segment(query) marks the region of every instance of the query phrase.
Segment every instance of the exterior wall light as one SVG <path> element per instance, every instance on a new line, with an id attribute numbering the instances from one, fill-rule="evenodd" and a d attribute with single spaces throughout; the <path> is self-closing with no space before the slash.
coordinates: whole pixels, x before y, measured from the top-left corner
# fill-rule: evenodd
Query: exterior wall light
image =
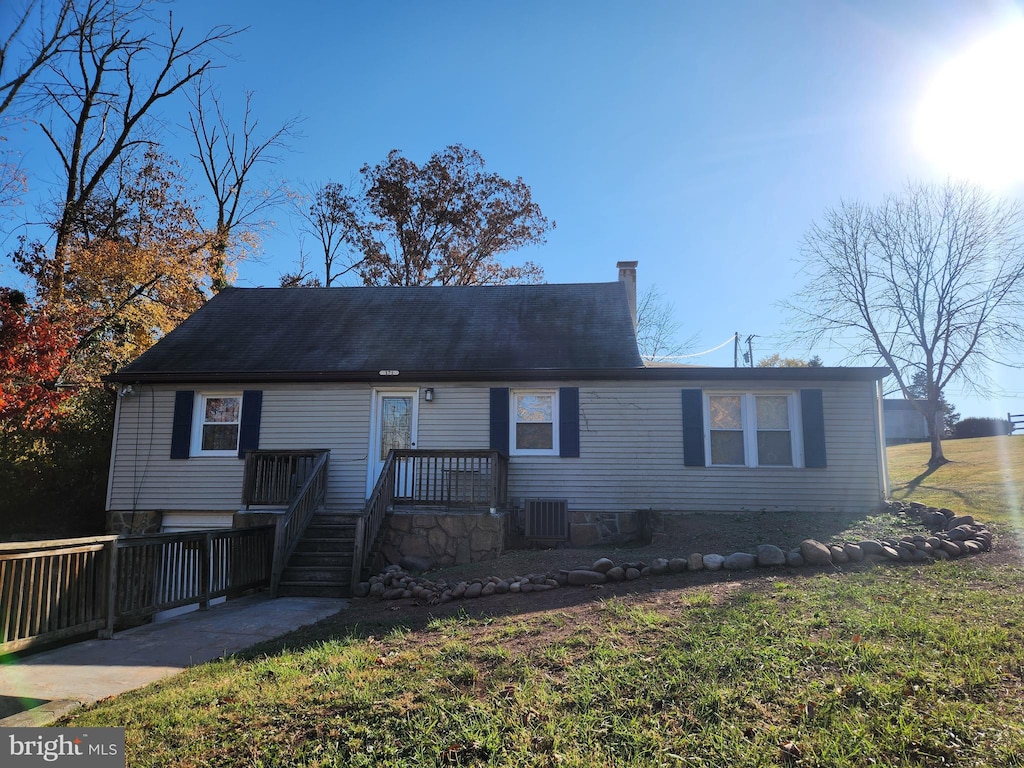
<path id="1" fill-rule="evenodd" d="M 426 402 L 433 402 L 434 398 L 434 388 L 426 388 L 424 394 L 424 398 Z"/>

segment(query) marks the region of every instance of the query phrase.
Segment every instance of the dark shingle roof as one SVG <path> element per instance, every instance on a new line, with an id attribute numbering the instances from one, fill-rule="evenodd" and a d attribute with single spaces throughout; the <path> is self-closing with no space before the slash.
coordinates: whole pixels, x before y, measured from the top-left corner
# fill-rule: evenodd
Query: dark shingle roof
<path id="1" fill-rule="evenodd" d="M 311 289 L 230 289 L 217 295 L 151 349 L 110 378 L 117 381 L 228 378 L 251 381 L 265 375 L 279 380 L 335 377 L 363 373 L 377 375 L 379 371 L 469 373 L 595 370 L 642 368 L 623 283 L 596 284 L 446 287 L 371 287 Z"/>

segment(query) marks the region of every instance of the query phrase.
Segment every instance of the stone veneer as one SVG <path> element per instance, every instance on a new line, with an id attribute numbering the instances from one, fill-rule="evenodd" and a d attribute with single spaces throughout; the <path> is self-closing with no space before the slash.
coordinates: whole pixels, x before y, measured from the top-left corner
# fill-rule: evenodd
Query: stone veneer
<path id="1" fill-rule="evenodd" d="M 395 512 L 388 520 L 381 551 L 387 561 L 397 563 L 403 558 L 429 559 L 435 568 L 496 558 L 504 551 L 506 522 L 504 513 L 492 514 L 488 512 L 438 512 L 434 513 L 414 512 Z"/>

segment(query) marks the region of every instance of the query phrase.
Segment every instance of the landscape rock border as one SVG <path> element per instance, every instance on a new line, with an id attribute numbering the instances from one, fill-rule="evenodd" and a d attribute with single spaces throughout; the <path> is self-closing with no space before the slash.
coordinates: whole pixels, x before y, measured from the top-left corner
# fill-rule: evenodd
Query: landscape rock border
<path id="1" fill-rule="evenodd" d="M 992 532 L 969 515 L 956 515 L 952 510 L 927 506 L 921 503 L 890 500 L 886 503 L 890 512 L 908 517 L 926 528 L 930 534 L 906 535 L 900 538 L 863 539 L 856 542 L 825 543 L 806 538 L 799 547 L 787 552 L 772 544 L 760 544 L 754 553 L 736 552 L 727 555 L 693 553 L 685 557 L 616 563 L 605 556 L 588 565 L 541 574 L 532 574 L 503 578 L 495 576 L 453 583 L 443 579 L 435 581 L 409 573 L 399 565 L 388 566 L 382 573 L 359 585 L 355 596 L 391 600 L 415 598 L 432 605 L 499 594 L 540 592 L 570 586 L 588 587 L 599 584 L 631 581 L 653 575 L 708 570 L 748 571 L 757 568 L 842 566 L 850 563 L 873 562 L 921 563 L 961 557 L 992 550 Z"/>

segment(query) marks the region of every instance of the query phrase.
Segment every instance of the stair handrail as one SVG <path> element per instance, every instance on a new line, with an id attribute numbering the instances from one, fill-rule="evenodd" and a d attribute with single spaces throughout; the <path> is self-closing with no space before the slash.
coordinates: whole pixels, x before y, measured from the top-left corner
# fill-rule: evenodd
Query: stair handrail
<path id="1" fill-rule="evenodd" d="M 272 597 L 276 597 L 284 569 L 298 542 L 312 518 L 315 511 L 323 504 L 326 495 L 327 477 L 330 455 L 328 451 L 320 455 L 302 486 L 292 499 L 286 511 L 277 519 L 276 524 L 271 590 Z"/>
<path id="2" fill-rule="evenodd" d="M 364 508 L 356 533 L 352 567 L 352 580 L 353 586 L 359 583 L 361 571 L 374 553 L 374 545 L 388 511 L 393 507 L 397 458 L 396 449 L 391 449 L 388 453 L 385 463 Z"/>

